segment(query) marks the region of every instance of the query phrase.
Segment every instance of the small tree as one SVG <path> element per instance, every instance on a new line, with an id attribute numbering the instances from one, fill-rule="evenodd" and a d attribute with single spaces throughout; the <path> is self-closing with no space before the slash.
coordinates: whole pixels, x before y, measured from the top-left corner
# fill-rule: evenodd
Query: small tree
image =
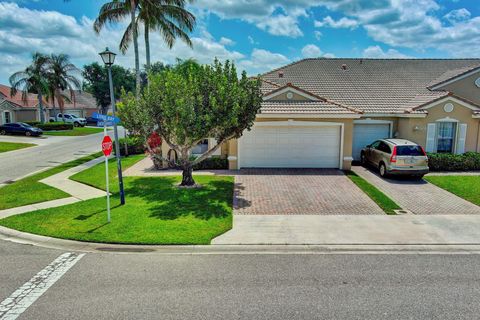
<path id="1" fill-rule="evenodd" d="M 137 128 L 154 130 L 162 137 L 162 141 L 177 152 L 179 156 L 176 162 L 163 158 L 172 166 L 183 170 L 181 186 L 191 186 L 195 184 L 192 174 L 193 166 L 212 155 L 222 144 L 233 138 L 239 138 L 246 129 L 250 129 L 260 108 L 262 99 L 259 79 L 247 78 L 245 71 L 239 79 L 235 66 L 228 61 L 223 64 L 216 60 L 213 65 L 200 65 L 193 61 L 189 60 L 180 63 L 172 68 L 150 76 L 149 81 L 150 87 L 139 101 L 135 101 L 132 94 L 123 98 L 126 107 L 137 112 L 145 112 L 144 120 L 140 121 L 136 120 Z M 195 159 L 191 159 L 191 149 L 206 138 L 214 138 L 217 144 Z M 147 122 L 153 121 L 148 125 L 138 123 L 143 121 Z"/>

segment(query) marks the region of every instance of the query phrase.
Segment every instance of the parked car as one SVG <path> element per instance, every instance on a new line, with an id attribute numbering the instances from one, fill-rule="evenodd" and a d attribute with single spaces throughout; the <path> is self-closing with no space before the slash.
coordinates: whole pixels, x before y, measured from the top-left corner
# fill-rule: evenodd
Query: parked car
<path id="1" fill-rule="evenodd" d="M 20 123 L 8 123 L 0 126 L 0 135 L 12 134 L 13 135 L 18 134 L 16 135 L 35 136 L 39 136 L 43 134 L 43 132 L 41 129 L 27 125 L 29 124 L 18 122 Z"/>
<path id="2" fill-rule="evenodd" d="M 92 126 L 96 126 L 98 122 L 98 119 L 97 119 L 93 117 L 87 117 L 86 120 L 86 125 Z"/>
<path id="3" fill-rule="evenodd" d="M 58 115 L 57 113 L 57 121 L 64 121 L 67 123 L 74 123 L 72 124 L 76 127 L 82 127 L 86 125 L 87 123 L 86 119 L 84 118 L 77 117 L 76 115 L 72 114 L 66 114 L 68 113 L 63 114 L 59 113 Z M 49 120 L 50 122 L 54 122 L 56 120 L 54 116 L 52 117 L 50 117 Z"/>
<path id="4" fill-rule="evenodd" d="M 362 165 L 372 165 L 378 169 L 382 177 L 385 177 L 389 175 L 411 175 L 420 178 L 429 172 L 428 162 L 428 158 L 424 150 L 420 145 L 405 139 L 380 139 L 369 145 L 361 151 L 361 159 Z"/>

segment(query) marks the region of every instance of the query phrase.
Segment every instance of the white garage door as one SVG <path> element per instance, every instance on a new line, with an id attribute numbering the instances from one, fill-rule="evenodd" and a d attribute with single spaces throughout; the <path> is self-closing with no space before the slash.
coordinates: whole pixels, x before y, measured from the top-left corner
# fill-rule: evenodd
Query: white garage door
<path id="1" fill-rule="evenodd" d="M 289 168 L 338 168 L 340 162 L 341 128 L 339 125 L 326 126 L 258 126 L 253 127 L 250 132 L 245 132 L 243 136 L 239 141 L 239 162 L 240 167 Z"/>
<path id="2" fill-rule="evenodd" d="M 376 140 L 390 137 L 390 124 L 354 124 L 353 141 L 353 156 L 354 160 L 360 160 L 360 155 L 361 151 L 366 145 L 370 144 Z"/>

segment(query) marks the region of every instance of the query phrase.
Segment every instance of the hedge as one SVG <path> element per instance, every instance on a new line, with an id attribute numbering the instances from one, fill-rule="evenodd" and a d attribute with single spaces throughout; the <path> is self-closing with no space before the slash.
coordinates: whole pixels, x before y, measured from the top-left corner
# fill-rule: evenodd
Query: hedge
<path id="1" fill-rule="evenodd" d="M 217 156 L 213 156 L 211 157 L 206 159 L 202 161 L 193 167 L 193 170 L 215 170 L 228 169 L 228 161 L 226 157 Z"/>
<path id="2" fill-rule="evenodd" d="M 24 121 L 24 123 L 28 124 L 28 125 L 36 127 L 40 124 L 42 123 L 39 121 Z"/>
<path id="3" fill-rule="evenodd" d="M 128 148 L 128 154 L 130 155 L 141 154 L 145 153 L 145 150 L 142 139 L 140 137 L 132 136 L 127 136 L 127 139 L 123 138 L 119 139 L 120 149 L 120 153 L 123 157 L 125 154 L 125 140 L 126 140 Z"/>
<path id="4" fill-rule="evenodd" d="M 428 153 L 430 171 L 465 171 L 480 170 L 480 153 L 472 152 L 468 152 L 463 154 L 436 153 Z"/>
<path id="5" fill-rule="evenodd" d="M 50 131 L 69 130 L 73 130 L 74 126 L 72 123 L 56 122 L 52 122 L 50 123 L 46 123 L 42 124 L 42 123 L 35 125 L 37 127 L 45 131 Z"/>

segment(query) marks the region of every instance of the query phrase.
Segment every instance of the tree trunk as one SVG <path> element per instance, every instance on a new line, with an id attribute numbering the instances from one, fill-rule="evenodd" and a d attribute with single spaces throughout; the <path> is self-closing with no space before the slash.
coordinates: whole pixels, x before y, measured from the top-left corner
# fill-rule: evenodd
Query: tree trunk
<path id="1" fill-rule="evenodd" d="M 147 73 L 150 69 L 151 63 L 150 53 L 150 49 L 149 32 L 149 28 L 148 23 L 145 23 L 145 27 L 144 36 L 145 40 L 146 58 L 146 63 Z M 147 80 L 148 82 L 148 79 Z"/>
<path id="2" fill-rule="evenodd" d="M 136 98 L 138 99 L 140 96 L 140 89 L 141 85 L 140 70 L 139 57 L 138 38 L 136 20 L 136 2 L 135 0 L 131 0 L 131 21 L 133 32 L 133 39 L 134 51 L 135 61 L 136 83 Z"/>
<path id="3" fill-rule="evenodd" d="M 53 111 L 55 122 L 57 122 L 58 121 L 57 116 L 55 101 L 55 97 L 56 96 L 52 95 L 52 101 Z"/>
<path id="4" fill-rule="evenodd" d="M 182 181 L 180 185 L 181 186 L 194 186 L 195 184 L 195 182 L 193 178 L 193 170 L 192 166 L 185 166 L 187 167 L 183 167 L 182 177 Z"/>
<path id="5" fill-rule="evenodd" d="M 43 99 L 42 94 L 41 92 L 37 94 L 38 101 L 39 103 L 40 121 L 41 123 L 45 123 L 45 115 L 43 111 Z"/>

